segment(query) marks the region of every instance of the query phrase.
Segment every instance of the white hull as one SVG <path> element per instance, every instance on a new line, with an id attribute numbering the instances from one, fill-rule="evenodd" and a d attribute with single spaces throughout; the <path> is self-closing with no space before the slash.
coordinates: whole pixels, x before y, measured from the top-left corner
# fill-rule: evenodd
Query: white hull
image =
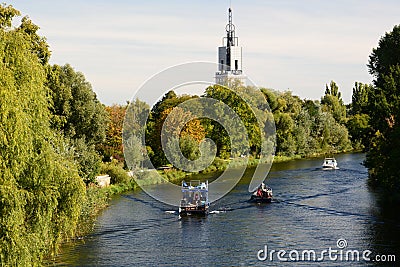
<path id="1" fill-rule="evenodd" d="M 338 167 L 337 166 L 337 160 L 336 162 L 335 158 L 325 158 L 323 163 L 322 165 L 322 169 L 325 170 L 335 170 L 340 168 Z"/>

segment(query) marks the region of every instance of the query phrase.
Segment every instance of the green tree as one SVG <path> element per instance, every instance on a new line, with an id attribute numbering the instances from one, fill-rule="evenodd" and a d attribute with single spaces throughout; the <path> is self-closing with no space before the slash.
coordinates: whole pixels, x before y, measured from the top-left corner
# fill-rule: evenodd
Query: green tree
<path id="1" fill-rule="evenodd" d="M 40 61 L 42 65 L 46 65 L 48 63 L 51 53 L 45 37 L 39 36 L 36 32 L 41 28 L 34 23 L 29 19 L 30 18 L 26 16 L 22 18 L 21 24 L 18 28 L 17 30 L 27 35 L 27 39 L 29 39 L 31 44 L 31 51 L 36 54 Z"/>
<path id="2" fill-rule="evenodd" d="M 397 165 L 400 160 L 400 151 L 398 148 L 400 144 L 400 127 L 398 122 L 400 121 L 400 58 L 399 54 L 400 50 L 400 25 L 396 25 L 392 31 L 387 33 L 380 39 L 378 47 L 373 50 L 369 60 L 369 72 L 375 77 L 374 82 L 375 89 L 371 91 L 368 97 L 368 115 L 371 117 L 370 124 L 374 134 L 370 142 L 369 150 L 367 154 L 366 165 L 369 169 L 370 183 L 388 190 L 397 193 L 400 188 L 400 170 Z"/>
<path id="3" fill-rule="evenodd" d="M 106 129 L 109 121 L 108 113 L 105 109 L 104 105 L 99 102 L 89 82 L 87 82 L 83 74 L 75 71 L 69 64 L 63 66 L 53 65 L 47 72 L 47 85 L 50 90 L 50 100 L 51 104 L 50 109 L 52 115 L 51 122 L 53 128 L 57 131 L 62 132 L 66 139 L 69 140 L 75 154 L 75 159 L 80 165 L 79 169 L 83 179 L 87 184 L 94 181 L 95 177 L 99 171 L 101 158 L 99 154 L 96 150 L 96 146 L 101 146 L 105 138 Z"/>
<path id="4" fill-rule="evenodd" d="M 138 99 L 131 102 L 127 107 L 123 124 L 123 132 L 122 130 L 124 153 L 124 157 L 126 164 L 130 169 L 134 169 L 140 167 L 146 167 L 150 168 L 151 164 L 148 160 L 144 158 L 147 149 L 147 153 L 150 158 L 154 158 L 154 154 L 155 154 L 150 146 L 145 146 L 145 141 L 147 141 L 146 131 L 150 131 L 154 130 L 150 127 L 154 126 L 154 122 L 149 125 L 148 117 L 150 113 L 150 109 L 149 105 L 143 102 Z"/>
<path id="5" fill-rule="evenodd" d="M 277 155 L 282 155 L 293 156 L 296 151 L 296 146 L 295 141 L 293 137 L 292 132 L 294 129 L 294 122 L 290 115 L 287 113 L 276 112 L 274 115 L 276 128 L 276 132 L 277 144 L 276 151 Z"/>
<path id="6" fill-rule="evenodd" d="M 369 58 L 368 66 L 370 74 L 371 74 L 376 78 L 375 85 L 377 85 L 376 83 L 382 75 L 388 75 L 391 71 L 391 67 L 398 65 L 400 61 L 400 48 L 399 43 L 400 29 L 400 25 L 395 25 L 391 32 L 387 32 L 379 41 L 378 47 L 373 49 L 371 54 Z"/>
<path id="7" fill-rule="evenodd" d="M 365 114 L 369 111 L 367 109 L 368 107 L 368 95 L 371 90 L 373 90 L 372 86 L 370 85 L 357 82 L 355 82 L 355 86 L 353 88 L 352 97 L 351 110 L 351 114 Z"/>
<path id="8" fill-rule="evenodd" d="M 0 262 L 2 266 L 26 266 L 39 265 L 45 256 L 56 251 L 62 239 L 73 236 L 81 209 L 85 194 L 85 187 L 78 174 L 77 167 L 71 156 L 68 144 L 50 128 L 49 122 L 50 118 L 48 102 L 48 92 L 44 86 L 46 77 L 44 68 L 37 54 L 32 51 L 31 40 L 24 34 L 10 27 L 11 18 L 20 13 L 10 6 L 0 5 L 1 18 L 0 41 L 0 122 L 0 227 Z"/>
<path id="9" fill-rule="evenodd" d="M 248 134 L 249 145 L 244 143 L 245 137 L 241 138 L 244 141 L 239 150 L 244 150 L 250 146 L 250 152 L 256 154 L 260 152 L 261 146 L 261 131 L 264 127 L 263 122 L 259 122 L 256 116 L 267 118 L 271 117 L 271 121 L 273 116 L 269 116 L 270 111 L 267 107 L 261 106 L 265 100 L 262 94 L 257 94 L 256 92 L 257 88 L 243 86 L 238 82 L 232 82 L 230 89 L 229 89 L 220 85 L 209 86 L 205 92 L 205 96 L 221 101 L 232 109 L 242 121 L 248 133 L 237 133 L 237 136 Z M 212 130 L 208 133 L 208 137 L 212 139 L 216 143 L 218 155 L 223 158 L 228 157 L 231 153 L 236 151 L 231 151 L 231 141 L 224 127 L 232 130 L 238 127 L 235 125 L 229 125 L 232 121 L 228 118 L 225 119 L 227 125 L 223 126 L 216 122 L 212 121 Z M 221 111 L 217 110 L 215 111 L 221 118 L 227 115 Z M 259 108 L 252 110 L 250 106 Z M 258 99 L 259 95 L 263 100 Z"/>
<path id="10" fill-rule="evenodd" d="M 0 4 L 0 28 L 2 31 L 10 29 L 12 25 L 12 19 L 17 16 L 19 16 L 21 15 L 20 11 L 16 10 L 12 5 L 8 5 L 8 7 L 5 3 L 1 3 L 3 4 Z"/>
<path id="11" fill-rule="evenodd" d="M 353 88 L 352 101 L 349 112 L 350 115 L 346 123 L 346 128 L 347 126 L 354 147 L 358 149 L 365 149 L 368 145 L 371 138 L 371 132 L 369 122 L 370 118 L 368 114 L 368 98 L 371 93 L 373 89 L 372 85 L 365 84 L 356 82 Z"/>
<path id="12" fill-rule="evenodd" d="M 369 115 L 367 114 L 360 113 L 350 116 L 346 124 L 346 126 L 348 130 L 351 137 L 351 139 L 355 148 L 364 149 L 362 148 L 368 147 L 368 143 L 370 138 L 370 134 Z"/>
<path id="13" fill-rule="evenodd" d="M 276 93 L 273 90 L 265 88 L 261 88 L 260 90 L 264 95 L 268 103 L 271 110 L 271 111 L 275 111 L 278 106 L 277 97 Z"/>
<path id="14" fill-rule="evenodd" d="M 334 81 L 331 81 L 330 86 L 326 85 L 325 95 L 322 97 L 321 102 L 323 111 L 330 112 L 333 116 L 337 122 L 345 122 L 346 116 L 346 108 L 341 97 L 341 94 L 337 85 Z"/>
<path id="15" fill-rule="evenodd" d="M 55 129 L 60 130 L 68 137 L 74 139 L 79 139 L 83 138 L 89 144 L 99 144 L 104 140 L 108 121 L 108 115 L 103 104 L 98 100 L 89 82 L 87 82 L 83 74 L 79 72 L 75 72 L 73 68 L 68 64 L 63 66 L 53 65 L 48 75 L 48 86 L 51 91 L 52 108 L 51 109 L 53 116 L 52 124 Z"/>

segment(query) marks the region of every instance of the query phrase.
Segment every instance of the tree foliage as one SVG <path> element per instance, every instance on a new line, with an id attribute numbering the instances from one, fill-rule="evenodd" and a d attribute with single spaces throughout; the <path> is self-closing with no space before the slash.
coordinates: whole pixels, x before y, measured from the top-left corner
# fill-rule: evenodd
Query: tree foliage
<path id="1" fill-rule="evenodd" d="M 62 66 L 55 65 L 47 68 L 47 85 L 50 90 L 50 100 L 51 104 L 50 109 L 52 115 L 51 124 L 53 129 L 63 134 L 73 148 L 75 159 L 79 164 L 79 172 L 83 179 L 87 184 L 94 181 L 95 177 L 99 171 L 101 158 L 99 154 L 96 150 L 96 146 L 102 144 L 105 138 L 106 130 L 109 119 L 108 114 L 105 109 L 104 105 L 99 102 L 89 82 L 87 82 L 83 74 L 75 71 L 69 64 Z"/>
<path id="2" fill-rule="evenodd" d="M 326 85 L 325 95 L 322 97 L 321 102 L 323 111 L 332 113 L 332 114 L 336 121 L 340 123 L 345 122 L 346 116 L 346 108 L 341 97 L 341 94 L 337 85 L 334 81 L 331 81 L 330 86 Z"/>
<path id="3" fill-rule="evenodd" d="M 0 44 L 0 117 L 0 215 L 0 263 L 4 266 L 26 266 L 39 265 L 44 256 L 55 251 L 61 240 L 73 236 L 85 194 L 85 187 L 78 173 L 78 169 L 72 157 L 68 144 L 52 130 L 49 124 L 50 116 L 48 105 L 48 92 L 45 86 L 46 75 L 41 59 L 32 50 L 31 40 L 23 33 L 10 27 L 11 17 L 20 14 L 9 6 L 1 5 L 0 10 L 1 17 Z"/>
<path id="4" fill-rule="evenodd" d="M 48 86 L 51 91 L 51 96 L 52 104 L 51 111 L 53 115 L 52 124 L 54 128 L 63 132 L 65 136 L 74 139 L 83 139 L 89 144 L 100 144 L 105 138 L 105 133 L 108 121 L 108 115 L 103 104 L 98 100 L 89 82 L 87 82 L 83 74 L 79 72 L 75 72 L 73 68 L 68 64 L 63 66 L 53 65 L 48 74 Z"/>
<path id="5" fill-rule="evenodd" d="M 323 153 L 330 154 L 350 150 L 351 146 L 347 129 L 341 122 L 345 119 L 336 120 L 334 116 L 337 109 L 342 112 L 344 106 L 341 101 L 340 93 L 335 83 L 332 81 L 330 87 L 326 87 L 325 95 L 322 99 L 323 104 L 318 101 L 302 100 L 298 97 L 293 95 L 289 92 L 282 93 L 267 89 L 261 89 L 267 100 L 272 102 L 274 118 L 275 118 L 277 143 L 276 150 L 276 155 L 289 156 L 297 155 L 306 156 L 317 155 Z M 340 118 L 345 114 L 340 114 Z"/>
<path id="6" fill-rule="evenodd" d="M 193 98 L 193 96 L 184 95 L 182 96 L 178 96 L 172 91 L 168 91 L 161 100 L 154 105 L 150 113 L 150 118 L 149 118 L 146 136 L 146 143 L 151 160 L 155 166 L 159 166 L 167 164 L 169 163 L 164 154 L 161 142 L 161 135 L 164 122 L 167 117 L 175 107 L 189 99 Z M 192 136 L 195 140 L 201 140 L 204 135 L 204 129 L 197 120 L 193 120 L 188 122 L 188 123 L 180 134 Z M 186 117 L 191 117 L 190 112 L 187 112 L 180 108 L 176 108 L 174 111 L 174 117 L 168 121 L 173 124 Z M 169 125 L 168 129 L 172 130 L 175 129 L 175 125 Z"/>
<path id="7" fill-rule="evenodd" d="M 354 88 L 353 86 L 352 102 L 350 106 L 349 115 L 346 124 L 354 147 L 358 149 L 367 149 L 371 138 L 371 128 L 369 123 L 370 117 L 368 114 L 369 104 L 369 97 L 371 97 L 371 92 L 373 91 L 373 87 L 370 85 L 356 82 Z"/>
<path id="8" fill-rule="evenodd" d="M 375 82 L 378 82 L 379 78 L 383 75 L 388 75 L 391 71 L 391 67 L 399 64 L 400 60 L 400 47 L 399 43 L 400 29 L 400 25 L 396 25 L 391 31 L 386 33 L 379 41 L 378 47 L 373 49 L 371 55 L 369 56 L 369 60 L 368 64 L 369 72 L 376 78 Z"/>
<path id="9" fill-rule="evenodd" d="M 368 96 L 369 92 L 373 89 L 371 85 L 357 82 L 355 82 L 355 87 L 354 85 L 352 93 L 351 112 L 353 114 L 366 114 L 368 111 Z"/>
<path id="10" fill-rule="evenodd" d="M 106 110 L 108 114 L 109 121 L 108 126 L 106 130 L 106 137 L 103 143 L 99 145 L 99 149 L 103 156 L 103 160 L 108 161 L 111 159 L 115 159 L 121 162 L 125 161 L 124 160 L 122 138 L 123 125 L 126 111 L 127 107 L 126 105 L 120 105 L 114 104 L 114 105 L 106 107 Z"/>
<path id="11" fill-rule="evenodd" d="M 380 39 L 378 47 L 373 50 L 368 64 L 370 73 L 375 76 L 374 84 L 375 88 L 369 92 L 368 99 L 368 114 L 370 117 L 370 123 L 373 133 L 373 138 L 371 138 L 366 164 L 369 169 L 370 179 L 370 183 L 397 193 L 400 188 L 400 170 L 397 165 L 400 159 L 400 150 L 398 149 L 400 140 L 400 127 L 398 122 L 400 121 L 400 58 L 399 54 L 400 50 L 400 25 L 394 27 L 392 31 L 387 33 Z"/>
<path id="12" fill-rule="evenodd" d="M 250 104 L 254 107 L 258 107 L 257 99 L 254 99 L 254 90 L 259 90 L 252 87 L 247 87 L 238 82 L 231 82 L 229 88 L 219 85 L 209 86 L 205 91 L 205 96 L 211 98 L 221 101 L 234 111 L 241 120 L 247 132 L 243 133 L 235 133 L 243 141 L 239 148 L 237 148 L 239 153 L 249 147 L 251 152 L 255 154 L 260 152 L 262 139 L 260 126 L 264 128 L 264 125 L 260 125 L 254 112 L 258 112 L 260 116 L 263 116 L 272 120 L 271 114 L 262 108 L 253 111 L 249 104 Z M 212 121 L 206 136 L 214 141 L 217 146 L 217 152 L 220 157 L 225 158 L 232 156 L 237 156 L 235 151 L 232 151 L 230 138 L 225 128 L 234 130 L 237 126 L 234 121 L 227 117 L 228 115 L 223 113 L 223 109 L 214 111 L 222 118 L 224 118 L 226 125 L 222 125 L 218 122 Z M 249 144 L 245 144 L 245 136 L 247 133 Z"/>

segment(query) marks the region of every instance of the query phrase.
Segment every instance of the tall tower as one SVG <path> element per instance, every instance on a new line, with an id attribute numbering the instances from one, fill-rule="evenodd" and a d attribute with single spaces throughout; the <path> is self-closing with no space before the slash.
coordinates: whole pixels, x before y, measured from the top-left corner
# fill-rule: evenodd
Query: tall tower
<path id="1" fill-rule="evenodd" d="M 216 84 L 226 84 L 227 80 L 231 78 L 238 79 L 244 83 L 246 78 L 243 74 L 242 69 L 242 47 L 239 46 L 238 39 L 235 34 L 235 27 L 232 21 L 232 11 L 230 7 L 228 10 L 228 23 L 226 26 L 226 37 L 223 37 L 222 42 L 222 46 L 218 48 L 218 64 L 219 62 L 218 72 L 216 72 Z"/>

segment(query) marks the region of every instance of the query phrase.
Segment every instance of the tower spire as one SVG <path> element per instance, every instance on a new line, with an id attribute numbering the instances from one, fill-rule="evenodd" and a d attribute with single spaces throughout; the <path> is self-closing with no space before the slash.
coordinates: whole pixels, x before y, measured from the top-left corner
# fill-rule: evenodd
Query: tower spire
<path id="1" fill-rule="evenodd" d="M 242 74 L 242 48 L 238 46 L 238 38 L 235 33 L 235 26 L 232 19 L 232 10 L 229 6 L 228 13 L 228 23 L 225 28 L 226 32 L 226 36 L 222 39 L 222 46 L 218 48 L 218 54 L 219 72 L 216 73 L 216 83 L 223 84 L 226 79 L 229 78 L 243 79 L 244 77 Z"/>
<path id="2" fill-rule="evenodd" d="M 226 25 L 227 37 L 227 46 L 234 46 L 235 40 L 235 27 L 232 22 L 232 11 L 230 7 L 228 10 L 228 24 Z"/>

